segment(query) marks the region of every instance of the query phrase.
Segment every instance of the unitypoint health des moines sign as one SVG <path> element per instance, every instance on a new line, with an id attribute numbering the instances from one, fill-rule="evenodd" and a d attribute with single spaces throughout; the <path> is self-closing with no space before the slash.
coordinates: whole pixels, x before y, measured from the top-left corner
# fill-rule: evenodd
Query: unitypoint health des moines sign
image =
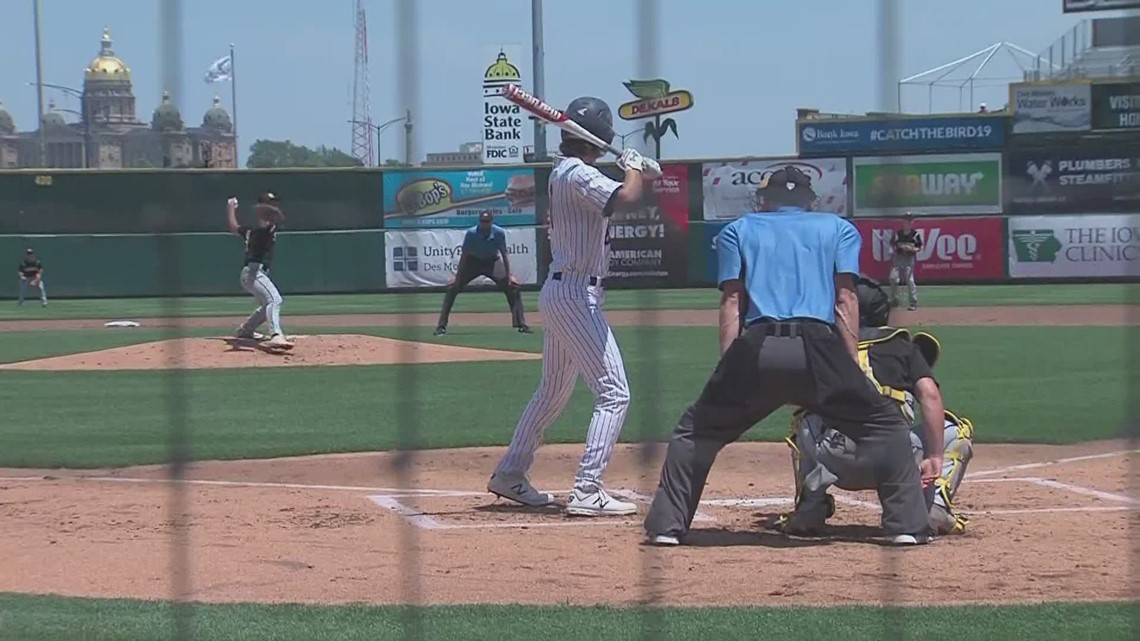
<path id="1" fill-rule="evenodd" d="M 916 118 L 902 117 L 895 119 L 812 119 L 797 121 L 797 141 L 800 154 L 868 153 L 961 150 L 997 150 L 1004 147 L 1007 117 L 987 115 L 965 116 Z"/>

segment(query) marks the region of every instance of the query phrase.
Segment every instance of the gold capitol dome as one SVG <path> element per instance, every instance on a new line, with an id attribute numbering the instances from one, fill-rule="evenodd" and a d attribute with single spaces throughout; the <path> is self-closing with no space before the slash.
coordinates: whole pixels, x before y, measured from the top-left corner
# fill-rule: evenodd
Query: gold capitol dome
<path id="1" fill-rule="evenodd" d="M 86 78 L 95 80 L 104 79 L 129 79 L 131 71 L 123 61 L 115 55 L 111 47 L 112 43 L 109 28 L 105 26 L 101 42 L 101 50 L 97 57 L 85 69 Z"/>
<path id="2" fill-rule="evenodd" d="M 513 64 L 509 62 L 505 53 L 501 50 L 498 55 L 495 63 L 488 67 L 484 75 L 484 79 L 490 81 L 513 80 L 521 80 L 521 75 L 518 68 Z"/>

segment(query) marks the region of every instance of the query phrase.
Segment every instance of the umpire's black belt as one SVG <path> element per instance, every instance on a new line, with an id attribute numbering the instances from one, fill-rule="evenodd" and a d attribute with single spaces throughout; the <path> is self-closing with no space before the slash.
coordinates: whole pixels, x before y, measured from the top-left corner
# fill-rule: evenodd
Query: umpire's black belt
<path id="1" fill-rule="evenodd" d="M 767 336 L 795 338 L 804 335 L 806 327 L 822 327 L 830 329 L 830 325 L 817 319 L 807 318 L 797 318 L 780 321 L 764 318 L 760 318 L 747 325 L 748 330 L 755 327 Z"/>
<path id="2" fill-rule="evenodd" d="M 588 276 L 588 286 L 601 286 L 604 279 L 593 276 Z M 551 273 L 551 278 L 556 281 L 560 281 L 563 280 L 563 272 L 558 271 Z"/>

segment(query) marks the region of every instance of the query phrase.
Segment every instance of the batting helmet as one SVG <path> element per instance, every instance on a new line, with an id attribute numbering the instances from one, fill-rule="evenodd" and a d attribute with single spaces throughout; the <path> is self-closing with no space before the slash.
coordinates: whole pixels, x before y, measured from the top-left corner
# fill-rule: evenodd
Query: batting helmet
<path id="1" fill-rule="evenodd" d="M 864 275 L 860 275 L 856 280 L 856 291 L 859 305 L 860 325 L 866 327 L 880 327 L 888 325 L 891 308 L 889 298 L 878 282 Z"/>
<path id="2" fill-rule="evenodd" d="M 566 116 L 608 144 L 613 142 L 614 135 L 612 111 L 605 101 L 598 98 L 586 96 L 577 98 L 570 102 L 565 111 Z M 562 141 L 577 140 L 582 140 L 563 129 L 562 134 Z"/>

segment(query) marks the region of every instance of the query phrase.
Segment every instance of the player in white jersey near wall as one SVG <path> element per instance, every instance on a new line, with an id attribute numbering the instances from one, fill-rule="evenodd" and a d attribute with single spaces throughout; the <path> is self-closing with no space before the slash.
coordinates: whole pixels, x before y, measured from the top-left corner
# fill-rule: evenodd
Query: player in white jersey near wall
<path id="1" fill-rule="evenodd" d="M 548 277 L 540 292 L 539 305 L 545 321 L 542 380 L 518 422 L 508 450 L 488 482 L 489 493 L 532 507 L 555 505 L 555 496 L 534 489 L 527 476 L 544 431 L 555 421 L 568 402 L 579 375 L 584 378 L 596 400 L 586 439 L 586 445 L 566 508 L 569 514 L 585 516 L 635 514 L 637 505 L 614 498 L 603 488 L 602 477 L 622 428 L 631 396 L 621 353 L 603 313 L 605 277 L 609 266 L 608 228 L 611 214 L 641 208 L 644 181 L 661 177 L 659 164 L 634 150 L 626 150 L 617 163 L 625 171 L 623 183 L 610 179 L 593 165 L 607 152 L 563 131 L 559 157 L 555 159 L 549 182 L 549 217 L 552 260 Z M 590 96 L 574 99 L 564 113 L 607 144 L 614 138 L 611 110 L 604 101 Z"/>

